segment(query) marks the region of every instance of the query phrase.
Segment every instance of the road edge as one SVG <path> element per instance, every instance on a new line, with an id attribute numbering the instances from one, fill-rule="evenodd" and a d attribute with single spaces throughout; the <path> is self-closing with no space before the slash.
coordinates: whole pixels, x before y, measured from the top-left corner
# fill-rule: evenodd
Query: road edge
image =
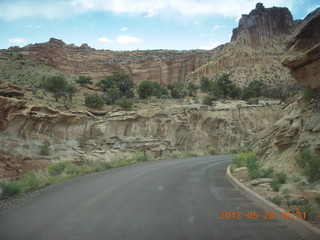
<path id="1" fill-rule="evenodd" d="M 232 175 L 230 169 L 231 165 L 229 165 L 226 171 L 226 175 L 228 179 L 234 186 L 238 188 L 252 200 L 256 202 L 262 208 L 267 211 L 271 211 L 275 213 L 275 219 L 276 219 L 289 228 L 292 229 L 302 236 L 304 237 L 304 239 L 316 240 L 320 239 L 320 229 L 305 221 L 300 219 L 297 219 L 296 216 L 290 213 L 290 219 L 283 219 L 281 213 L 288 211 L 284 209 L 267 200 L 262 196 L 247 187 Z"/>

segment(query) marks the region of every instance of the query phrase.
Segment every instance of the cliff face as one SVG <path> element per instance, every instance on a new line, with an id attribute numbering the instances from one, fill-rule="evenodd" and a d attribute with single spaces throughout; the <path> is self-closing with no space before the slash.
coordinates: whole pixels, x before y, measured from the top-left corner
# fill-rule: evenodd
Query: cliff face
<path id="1" fill-rule="evenodd" d="M 233 34 L 231 38 L 231 42 L 220 46 L 214 50 L 212 60 L 203 65 L 190 74 L 190 79 L 197 79 L 203 76 L 208 76 L 215 79 L 221 72 L 231 74 L 231 79 L 237 82 L 241 85 L 245 85 L 252 80 L 263 80 L 267 85 L 271 85 L 277 82 L 283 82 L 287 83 L 293 81 L 288 70 L 281 65 L 281 57 L 284 53 L 284 43 L 286 38 L 294 31 L 296 24 L 293 20 L 290 11 L 286 8 L 266 8 L 261 4 L 257 4 L 255 9 L 251 11 L 248 15 L 243 15 L 239 22 L 239 26 L 233 30 Z"/>
<path id="2" fill-rule="evenodd" d="M 279 42 L 283 42 L 284 38 L 289 34 L 295 29 L 295 25 L 292 16 L 290 12 L 287 8 L 280 8 L 276 7 L 270 8 L 265 8 L 262 3 L 258 3 L 255 9 L 251 11 L 248 15 L 244 14 L 239 22 L 239 26 L 233 30 L 233 34 L 231 38 L 231 42 L 236 42 L 240 45 L 246 45 L 254 48 L 259 47 L 267 47 L 275 42 L 279 44 Z"/>
<path id="3" fill-rule="evenodd" d="M 275 125 L 259 134 L 260 138 L 256 150 L 261 156 L 266 166 L 271 166 L 275 167 L 279 170 L 295 172 L 298 168 L 294 160 L 302 150 L 309 148 L 320 154 L 320 109 L 319 100 L 309 103 L 305 103 L 299 96 L 282 109 L 284 115 Z M 301 24 L 299 29 L 289 38 L 288 45 L 288 50 L 284 58 L 283 64 L 291 68 L 291 72 L 297 81 L 307 87 L 315 89 L 319 89 L 319 79 L 320 75 L 319 70 L 319 31 L 320 9 L 318 9 L 306 17 L 306 18 Z"/>
<path id="4" fill-rule="evenodd" d="M 291 74 L 298 82 L 304 86 L 315 90 L 316 89 L 320 91 L 320 43 L 320 8 L 319 8 L 308 15 L 301 25 L 298 27 L 291 37 L 287 44 L 288 50 L 284 56 L 283 65 L 291 69 Z"/>
<path id="5" fill-rule="evenodd" d="M 142 51 L 118 52 L 106 50 L 96 50 L 85 44 L 79 47 L 72 45 L 65 44 L 63 41 L 52 38 L 49 42 L 27 46 L 23 50 L 25 54 L 31 57 L 44 59 L 49 65 L 62 72 L 67 74 L 78 75 L 90 75 L 95 80 L 100 80 L 116 71 L 127 73 L 131 76 L 134 82 L 140 82 L 144 80 L 156 81 L 164 85 L 174 82 L 185 82 L 189 73 L 193 71 L 198 67 L 205 63 L 211 56 L 211 52 L 198 50 L 192 51 L 167 51 L 163 50 L 155 51 Z"/>
<path id="6" fill-rule="evenodd" d="M 110 112 L 105 116 L 97 118 L 86 112 L 79 112 L 65 113 L 42 106 L 31 106 L 20 100 L 10 98 L 0 97 L 0 130 L 1 134 L 0 143 L 0 178 L 18 178 L 28 170 L 37 170 L 45 167 L 53 161 L 60 161 L 71 160 L 76 161 L 99 160 L 108 161 L 113 159 L 128 158 L 135 152 L 145 149 L 158 157 L 173 151 L 192 151 L 200 153 L 206 152 L 209 146 L 221 149 L 227 147 L 251 144 L 257 140 L 257 133 L 271 125 L 280 117 L 281 113 L 278 106 L 262 107 L 247 106 L 244 102 L 221 103 L 213 107 L 197 105 L 174 106 L 162 108 L 147 109 L 129 112 Z M 50 156 L 41 156 L 39 146 L 50 145 Z"/>

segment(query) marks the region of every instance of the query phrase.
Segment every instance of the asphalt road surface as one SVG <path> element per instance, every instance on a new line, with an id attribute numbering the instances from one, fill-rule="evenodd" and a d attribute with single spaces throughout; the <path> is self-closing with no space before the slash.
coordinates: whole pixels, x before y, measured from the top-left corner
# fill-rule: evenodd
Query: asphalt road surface
<path id="1" fill-rule="evenodd" d="M 274 219 L 264 219 L 264 211 L 258 207 L 231 184 L 225 176 L 226 168 L 230 161 L 231 156 L 215 156 L 148 162 L 111 170 L 83 177 L 29 200 L 18 206 L 0 213 L 0 240 L 65 240 L 187 240 L 242 239 L 246 240 L 279 239 L 288 240 L 303 239 Z M 234 219 L 220 219 L 222 212 L 238 212 Z M 248 212 L 257 212 L 258 219 L 249 219 Z"/>

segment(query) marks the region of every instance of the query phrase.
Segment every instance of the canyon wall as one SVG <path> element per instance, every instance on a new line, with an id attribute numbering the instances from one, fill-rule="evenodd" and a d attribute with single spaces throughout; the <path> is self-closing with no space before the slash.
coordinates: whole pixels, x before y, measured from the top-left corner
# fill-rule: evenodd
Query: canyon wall
<path id="1" fill-rule="evenodd" d="M 125 159 L 131 157 L 134 152 L 145 149 L 157 157 L 163 156 L 174 151 L 192 151 L 200 153 L 205 153 L 210 146 L 220 150 L 233 146 L 237 147 L 252 144 L 257 140 L 257 133 L 271 125 L 280 117 L 281 113 L 278 106 L 250 106 L 241 101 L 225 103 L 220 103 L 212 107 L 197 104 L 138 110 L 129 112 L 110 112 L 101 117 L 96 117 L 87 112 L 77 112 L 65 113 L 42 106 L 27 105 L 24 101 L 11 98 L 0 97 L 0 132 L 1 136 L 0 143 L 1 154 L 0 159 L 0 178 L 18 178 L 27 171 L 40 169 L 55 161 L 63 161 L 68 160 L 79 161 L 100 160 L 107 161 L 120 158 Z M 44 156 L 40 155 L 40 148 L 45 145 L 50 145 L 50 156 Z"/>
<path id="2" fill-rule="evenodd" d="M 290 12 L 287 8 L 280 8 L 276 7 L 270 8 L 266 8 L 261 4 L 257 4 L 255 9 L 248 14 L 243 14 L 239 22 L 239 26 L 233 30 L 233 32 L 230 43 L 222 45 L 214 49 L 212 59 L 198 68 L 189 75 L 189 79 L 197 80 L 202 76 L 207 76 L 214 79 L 223 73 L 231 74 L 231 79 L 241 85 L 245 85 L 252 80 L 261 80 L 271 87 L 276 82 L 292 83 L 293 80 L 289 73 L 289 70 L 282 66 L 281 61 L 281 57 L 284 53 L 285 47 L 285 40 L 295 29 L 299 22 L 294 21 Z"/>
<path id="3" fill-rule="evenodd" d="M 270 128 L 263 131 L 258 135 L 260 139 L 256 145 L 256 149 L 266 167 L 273 166 L 279 171 L 292 172 L 300 170 L 295 160 L 299 153 L 305 149 L 310 148 L 320 155 L 320 109 L 319 96 L 310 102 L 303 100 L 301 96 L 298 96 L 282 108 L 283 117 Z M 320 31 L 319 27 L 320 23 L 320 7 L 307 16 L 295 33 L 290 37 L 287 45 L 288 49 L 283 59 L 283 64 L 290 68 L 292 76 L 300 83 L 306 87 L 313 89 L 315 91 L 319 91 L 320 79 L 319 67 L 320 61 L 320 55 L 319 41 Z"/>
<path id="4" fill-rule="evenodd" d="M 96 50 L 84 44 L 79 47 L 72 44 L 69 45 L 58 39 L 51 38 L 49 42 L 31 45 L 21 49 L 24 55 L 34 58 L 43 59 L 47 64 L 64 73 L 78 76 L 81 75 L 90 75 L 95 81 L 100 80 L 110 75 L 115 71 L 126 73 L 130 75 L 134 82 L 138 83 L 142 81 L 147 80 L 158 82 L 163 85 L 167 85 L 172 82 L 185 82 L 189 73 L 193 71 L 198 67 L 205 63 L 211 56 L 211 51 L 203 51 L 199 50 L 189 51 L 172 51 L 166 50 L 144 51 L 125 51 L 119 52 L 107 50 Z"/>

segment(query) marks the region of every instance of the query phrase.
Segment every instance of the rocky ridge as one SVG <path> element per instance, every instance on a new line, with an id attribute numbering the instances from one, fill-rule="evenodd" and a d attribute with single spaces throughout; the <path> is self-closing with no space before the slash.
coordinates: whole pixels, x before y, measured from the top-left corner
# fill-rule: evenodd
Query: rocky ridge
<path id="1" fill-rule="evenodd" d="M 221 72 L 231 74 L 231 79 L 243 86 L 253 80 L 262 80 L 269 86 L 277 82 L 292 83 L 293 80 L 289 73 L 288 69 L 283 67 L 281 63 L 281 57 L 284 53 L 285 47 L 285 40 L 296 28 L 297 22 L 293 20 L 291 13 L 287 8 L 280 8 L 276 7 L 270 8 L 266 8 L 259 2 L 254 9 L 248 15 L 244 14 L 239 22 L 239 26 L 233 30 L 231 42 L 220 46 L 214 49 L 212 60 L 203 65 L 190 74 L 190 79 L 197 79 L 204 75 L 214 79 L 221 74 Z"/>
<path id="2" fill-rule="evenodd" d="M 205 153 L 210 146 L 219 149 L 234 146 L 239 146 L 251 144 L 257 140 L 257 133 L 274 123 L 281 115 L 278 106 L 250 106 L 241 101 L 229 103 L 220 103 L 213 107 L 204 106 L 200 104 L 148 109 L 144 109 L 128 112 L 109 112 L 104 116 L 96 117 L 87 112 L 62 112 L 43 106 L 27 105 L 25 101 L 10 98 L 0 97 L 1 140 L 0 178 L 18 178 L 28 170 L 35 170 L 46 167 L 50 162 L 67 160 L 80 161 L 99 160 L 108 161 L 121 158 L 130 158 L 134 152 L 145 149 L 157 157 L 163 156 L 175 151 L 192 151 L 200 153 Z M 52 156 L 41 156 L 39 146 L 49 145 Z"/>

